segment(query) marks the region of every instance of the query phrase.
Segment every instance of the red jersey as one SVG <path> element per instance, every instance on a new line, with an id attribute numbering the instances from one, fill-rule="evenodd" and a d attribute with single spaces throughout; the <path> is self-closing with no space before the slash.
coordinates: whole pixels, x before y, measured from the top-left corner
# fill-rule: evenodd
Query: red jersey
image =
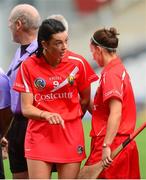
<path id="1" fill-rule="evenodd" d="M 61 115 L 64 120 L 72 120 L 77 118 L 82 115 L 81 107 L 79 102 L 80 98 L 77 94 L 89 86 L 91 82 L 97 80 L 98 78 L 88 63 L 83 57 L 72 52 L 68 51 L 62 60 L 60 64 L 58 64 L 55 68 L 50 66 L 43 57 L 39 58 L 35 56 L 29 57 L 26 61 L 22 63 L 21 68 L 18 73 L 16 81 L 14 84 L 14 89 L 20 92 L 28 92 L 33 93 L 34 99 L 34 103 L 33 101 L 34 106 L 46 111 L 58 113 Z"/>
<path id="2" fill-rule="evenodd" d="M 25 140 L 25 157 L 29 159 L 35 159 L 42 160 L 48 162 L 56 162 L 63 163 L 78 162 L 82 161 L 85 157 L 84 137 L 81 119 L 82 112 L 81 110 L 79 94 L 80 92 L 90 86 L 90 82 L 97 80 L 98 78 L 92 69 L 87 62 L 83 57 L 72 52 L 68 51 L 60 63 L 55 68 L 51 66 L 47 63 L 43 57 L 38 58 L 34 55 L 23 62 L 17 76 L 16 81 L 14 85 L 14 89 L 20 92 L 28 92 L 33 93 L 34 99 L 33 105 L 38 108 L 43 110 L 60 114 L 65 121 L 65 130 L 59 125 L 52 125 L 45 121 L 37 121 L 30 119 L 28 125 Z"/>
<path id="3" fill-rule="evenodd" d="M 109 115 L 110 111 L 109 106 L 107 100 L 111 98 L 116 98 L 120 100 L 122 104 L 122 115 L 119 128 L 118 130 L 118 134 L 127 134 L 127 135 L 134 131 L 136 120 L 136 108 L 133 91 L 132 88 L 129 75 L 127 73 L 125 68 L 121 62 L 119 58 L 116 59 L 111 61 L 102 71 L 99 86 L 97 92 L 95 96 L 93 109 L 92 120 L 92 129 L 90 135 L 93 136 L 100 136 L 105 135 L 106 131 L 107 122 Z"/>

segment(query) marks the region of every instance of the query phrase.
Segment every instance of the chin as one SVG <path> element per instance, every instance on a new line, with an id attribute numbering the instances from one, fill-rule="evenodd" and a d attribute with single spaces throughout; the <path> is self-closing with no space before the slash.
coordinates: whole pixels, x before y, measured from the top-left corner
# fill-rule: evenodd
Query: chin
<path id="1" fill-rule="evenodd" d="M 60 55 L 60 59 L 62 59 L 64 57 L 65 53 Z"/>
<path id="2" fill-rule="evenodd" d="M 99 65 L 101 68 L 105 66 L 102 64 Z"/>

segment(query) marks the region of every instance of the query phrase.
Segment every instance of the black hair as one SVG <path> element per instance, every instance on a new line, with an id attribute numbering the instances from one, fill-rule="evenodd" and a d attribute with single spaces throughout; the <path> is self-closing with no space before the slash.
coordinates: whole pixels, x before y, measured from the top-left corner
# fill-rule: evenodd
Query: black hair
<path id="1" fill-rule="evenodd" d="M 55 19 L 45 19 L 42 23 L 40 27 L 39 28 L 37 41 L 38 43 L 38 47 L 36 51 L 36 56 L 39 57 L 41 56 L 43 52 L 43 48 L 41 43 L 43 40 L 46 41 L 50 40 L 52 37 L 52 35 L 60 32 L 64 32 L 65 30 L 65 28 L 63 24 L 59 21 Z"/>

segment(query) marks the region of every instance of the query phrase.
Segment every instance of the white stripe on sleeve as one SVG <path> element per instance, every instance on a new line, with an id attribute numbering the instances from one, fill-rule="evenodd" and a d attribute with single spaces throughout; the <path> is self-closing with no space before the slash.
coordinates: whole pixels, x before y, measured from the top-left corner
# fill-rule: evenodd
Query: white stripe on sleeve
<path id="1" fill-rule="evenodd" d="M 22 78 L 25 88 L 26 92 L 30 92 L 29 87 L 25 79 L 22 66 L 24 64 L 22 63 L 20 67 Z"/>

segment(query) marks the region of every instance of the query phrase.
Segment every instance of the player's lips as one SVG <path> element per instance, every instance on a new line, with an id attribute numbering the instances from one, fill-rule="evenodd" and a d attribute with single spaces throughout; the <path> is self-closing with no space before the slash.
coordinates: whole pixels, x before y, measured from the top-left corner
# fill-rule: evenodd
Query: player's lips
<path id="1" fill-rule="evenodd" d="M 66 51 L 64 51 L 59 54 L 62 56 L 64 56 L 65 52 Z"/>

